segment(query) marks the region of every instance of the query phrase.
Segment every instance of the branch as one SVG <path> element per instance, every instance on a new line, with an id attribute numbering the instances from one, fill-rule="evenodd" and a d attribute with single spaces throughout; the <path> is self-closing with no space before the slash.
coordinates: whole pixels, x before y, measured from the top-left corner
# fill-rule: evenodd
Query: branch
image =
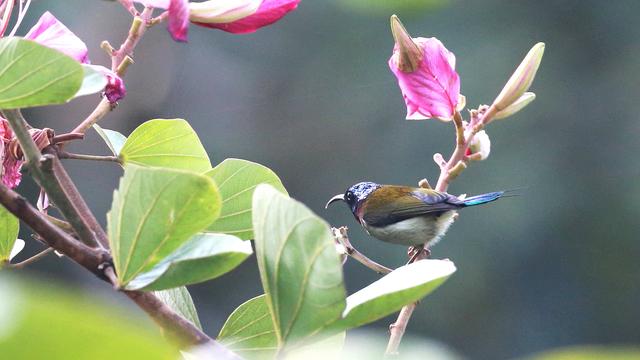
<path id="1" fill-rule="evenodd" d="M 374 261 L 367 257 L 352 246 L 347 235 L 347 227 L 344 226 L 339 228 L 332 228 L 333 235 L 336 241 L 344 246 L 348 255 L 372 270 L 382 275 L 390 273 L 392 269 L 386 267 Z"/>
<path id="2" fill-rule="evenodd" d="M 95 246 L 108 244 L 106 235 L 82 198 L 55 156 L 50 154 L 43 156 L 28 131 L 28 125 L 19 110 L 3 110 L 4 115 L 9 122 L 27 162 L 27 166 L 35 179 L 53 201 L 64 216 L 71 224 L 78 235 L 79 239 L 89 246 Z"/>
<path id="3" fill-rule="evenodd" d="M 98 248 L 92 248 L 78 241 L 51 223 L 45 214 L 40 212 L 30 204 L 21 196 L 0 183 L 0 203 L 12 213 L 23 221 L 41 237 L 50 247 L 63 253 L 71 259 L 101 279 L 113 284 L 106 271 L 112 271 L 112 257 L 106 249 Z M 191 323 L 178 314 L 151 293 L 147 293 L 136 291 L 121 291 L 130 298 L 158 324 L 169 333 L 177 338 L 184 344 L 194 345 L 208 343 L 212 343 L 216 346 L 215 342 Z"/>
<path id="4" fill-rule="evenodd" d="M 438 153 L 434 155 L 434 160 L 440 168 L 440 175 L 435 190 L 437 191 L 446 192 L 451 181 L 457 177 L 466 167 L 467 161 L 465 153 L 474 136 L 488 124 L 497 112 L 497 108 L 493 105 L 487 109 L 476 117 L 472 117 L 466 132 L 463 120 L 461 115 L 457 110 L 454 116 L 453 120 L 456 130 L 456 146 L 449 160 L 445 164 L 442 155 Z M 385 355 L 396 355 L 401 341 L 412 314 L 416 307 L 417 303 L 404 306 L 401 310 L 396 321 L 390 325 L 390 337 Z M 413 261 L 419 260 L 422 256 L 417 256 Z"/>

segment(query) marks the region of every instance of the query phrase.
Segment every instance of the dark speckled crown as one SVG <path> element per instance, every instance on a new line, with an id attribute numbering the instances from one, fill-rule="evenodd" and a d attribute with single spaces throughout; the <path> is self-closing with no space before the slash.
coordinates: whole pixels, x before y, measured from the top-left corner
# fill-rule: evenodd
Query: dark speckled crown
<path id="1" fill-rule="evenodd" d="M 361 182 L 350 187 L 347 191 L 347 193 L 350 192 L 354 195 L 357 201 L 365 200 L 369 194 L 375 190 L 381 187 L 382 185 L 376 183 L 370 182 Z"/>

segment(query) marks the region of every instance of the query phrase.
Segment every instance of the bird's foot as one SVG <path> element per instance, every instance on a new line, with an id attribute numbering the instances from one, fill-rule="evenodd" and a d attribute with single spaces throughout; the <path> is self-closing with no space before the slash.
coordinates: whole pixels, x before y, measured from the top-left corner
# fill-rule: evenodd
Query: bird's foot
<path id="1" fill-rule="evenodd" d="M 409 260 L 408 264 L 416 261 L 422 259 L 429 258 L 431 254 L 430 250 L 425 248 L 423 244 L 418 246 L 411 246 L 408 250 L 407 254 L 409 258 Z"/>

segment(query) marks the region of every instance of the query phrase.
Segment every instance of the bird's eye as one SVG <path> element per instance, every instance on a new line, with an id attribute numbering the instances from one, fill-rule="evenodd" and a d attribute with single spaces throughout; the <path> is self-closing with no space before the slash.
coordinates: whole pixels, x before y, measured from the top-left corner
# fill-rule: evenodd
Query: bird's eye
<path id="1" fill-rule="evenodd" d="M 348 201 L 352 201 L 354 197 L 353 193 L 349 192 L 347 192 L 346 196 L 346 200 Z"/>

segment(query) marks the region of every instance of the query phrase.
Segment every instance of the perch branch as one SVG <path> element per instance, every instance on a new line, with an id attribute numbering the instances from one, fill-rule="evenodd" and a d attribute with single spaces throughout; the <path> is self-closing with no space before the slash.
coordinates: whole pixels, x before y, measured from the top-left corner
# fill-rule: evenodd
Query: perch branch
<path id="1" fill-rule="evenodd" d="M 445 163 L 441 154 L 434 154 L 434 160 L 440 168 L 440 175 L 435 190 L 443 192 L 446 192 L 450 182 L 458 176 L 466 168 L 467 160 L 465 156 L 466 151 L 472 141 L 474 136 L 487 125 L 498 110 L 493 105 L 488 108 L 481 108 L 482 112 L 477 115 L 472 117 L 466 132 L 461 114 L 457 110 L 453 119 L 456 131 L 456 146 L 449 160 Z M 412 314 L 416 307 L 416 302 L 405 306 L 401 310 L 396 321 L 390 325 L 390 337 L 385 355 L 396 355 L 401 341 Z"/>
<path id="2" fill-rule="evenodd" d="M 333 235 L 337 242 L 344 246 L 348 255 L 367 267 L 376 272 L 383 275 L 389 273 L 393 270 L 386 267 L 374 261 L 367 257 L 352 246 L 348 237 L 347 232 L 348 228 L 344 226 L 339 228 L 332 228 Z"/>

